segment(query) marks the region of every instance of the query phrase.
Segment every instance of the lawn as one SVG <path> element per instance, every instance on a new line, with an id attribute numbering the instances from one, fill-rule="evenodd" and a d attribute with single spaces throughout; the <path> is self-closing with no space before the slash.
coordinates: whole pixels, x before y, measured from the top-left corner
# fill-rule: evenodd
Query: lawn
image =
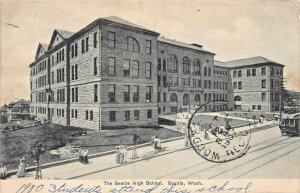
<path id="1" fill-rule="evenodd" d="M 19 162 L 19 157 L 23 155 L 27 158 L 28 166 L 34 166 L 33 159 L 29 155 L 27 150 L 31 143 L 37 140 L 39 140 L 46 145 L 47 150 L 41 157 L 42 163 L 46 163 L 61 160 L 60 156 L 50 154 L 50 151 L 65 145 L 80 146 L 93 146 L 88 148 L 89 154 L 98 153 L 112 150 L 119 144 L 130 146 L 132 145 L 131 137 L 136 132 L 140 137 L 140 143 L 150 142 L 152 135 L 158 135 L 161 139 L 165 139 L 180 136 L 180 133 L 162 128 L 131 128 L 116 130 L 103 130 L 101 131 L 87 130 L 87 136 L 73 137 L 70 135 L 75 131 L 81 131 L 81 128 L 67 127 L 51 124 L 46 124 L 19 130 L 2 133 L 0 133 L 0 161 L 7 165 L 8 169 L 17 169 Z"/>
<path id="2" fill-rule="evenodd" d="M 196 124 L 198 123 L 202 125 L 208 124 L 212 123 L 215 116 L 207 115 L 202 115 L 198 116 L 194 116 L 192 122 L 190 123 L 194 123 Z M 250 123 L 245 120 L 236 119 L 232 119 L 230 118 L 231 121 L 230 122 L 231 127 L 234 127 Z M 216 121 L 215 122 L 216 126 L 225 126 L 225 118 L 223 117 L 217 117 Z"/>

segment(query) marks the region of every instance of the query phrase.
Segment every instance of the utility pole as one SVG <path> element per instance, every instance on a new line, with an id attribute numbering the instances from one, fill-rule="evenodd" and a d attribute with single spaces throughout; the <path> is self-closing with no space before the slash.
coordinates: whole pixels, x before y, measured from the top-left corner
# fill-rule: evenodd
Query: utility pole
<path id="1" fill-rule="evenodd" d="M 282 76 L 279 81 L 280 92 L 280 96 L 278 97 L 280 97 L 279 102 L 280 102 L 279 107 L 279 120 L 281 120 L 282 110 L 282 95 L 284 87 L 284 79 Z"/>

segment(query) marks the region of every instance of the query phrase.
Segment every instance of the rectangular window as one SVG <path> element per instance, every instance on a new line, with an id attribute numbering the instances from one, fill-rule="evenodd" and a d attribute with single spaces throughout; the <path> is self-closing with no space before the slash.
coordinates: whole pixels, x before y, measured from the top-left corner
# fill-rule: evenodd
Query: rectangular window
<path id="1" fill-rule="evenodd" d="M 161 85 L 161 76 L 159 74 L 157 77 L 157 82 L 159 88 Z"/>
<path id="2" fill-rule="evenodd" d="M 93 38 L 94 41 L 93 42 L 94 48 L 98 47 L 97 46 L 97 33 L 96 31 L 93 35 L 94 40 Z"/>
<path id="3" fill-rule="evenodd" d="M 174 85 L 177 86 L 178 86 L 178 77 L 174 77 Z"/>
<path id="4" fill-rule="evenodd" d="M 126 59 L 123 61 L 123 76 L 130 76 L 130 61 Z"/>
<path id="5" fill-rule="evenodd" d="M 98 75 L 98 70 L 97 57 L 94 57 L 94 76 Z"/>
<path id="6" fill-rule="evenodd" d="M 110 122 L 115 122 L 116 120 L 116 111 L 110 111 L 109 114 L 109 118 Z"/>
<path id="7" fill-rule="evenodd" d="M 167 77 L 165 76 L 163 76 L 163 87 L 167 87 Z"/>
<path id="8" fill-rule="evenodd" d="M 78 53 L 78 45 L 79 44 L 75 43 L 75 51 L 74 56 L 77 57 Z"/>
<path id="9" fill-rule="evenodd" d="M 262 82 L 262 88 L 266 88 L 266 79 L 263 79 Z"/>
<path id="10" fill-rule="evenodd" d="M 238 83 L 238 89 L 242 89 L 242 82 L 240 80 Z"/>
<path id="11" fill-rule="evenodd" d="M 93 111 L 90 111 L 90 120 L 93 121 Z"/>
<path id="12" fill-rule="evenodd" d="M 85 46 L 86 44 L 86 53 L 89 49 L 89 37 L 86 37 L 85 41 L 86 40 Z"/>
<path id="13" fill-rule="evenodd" d="M 190 79 L 188 78 L 186 78 L 186 86 L 190 86 Z"/>
<path id="14" fill-rule="evenodd" d="M 152 110 L 149 110 L 148 108 L 147 113 L 147 118 L 150 119 L 152 118 Z"/>
<path id="15" fill-rule="evenodd" d="M 146 40 L 146 54 L 151 54 L 151 42 L 152 44 L 151 40 Z"/>
<path id="16" fill-rule="evenodd" d="M 137 61 L 132 61 L 132 77 L 139 77 L 139 62 Z"/>
<path id="17" fill-rule="evenodd" d="M 159 72 L 161 69 L 161 58 L 158 58 L 158 66 L 157 67 Z"/>
<path id="18" fill-rule="evenodd" d="M 128 85 L 124 85 L 123 88 L 124 102 L 130 102 L 130 86 Z"/>
<path id="19" fill-rule="evenodd" d="M 74 58 L 75 48 L 75 46 L 73 44 L 71 47 L 71 58 Z"/>
<path id="20" fill-rule="evenodd" d="M 181 78 L 181 86 L 185 86 L 185 78 Z"/>
<path id="21" fill-rule="evenodd" d="M 247 77 L 251 76 L 251 70 L 249 69 L 247 69 Z"/>
<path id="22" fill-rule="evenodd" d="M 125 115 L 124 113 L 125 117 L 125 121 L 130 121 L 130 111 L 125 111 Z"/>
<path id="23" fill-rule="evenodd" d="M 163 92 L 163 102 L 166 102 L 167 98 L 166 92 Z"/>
<path id="24" fill-rule="evenodd" d="M 255 105 L 252 105 L 252 110 L 255 110 Z"/>
<path id="25" fill-rule="evenodd" d="M 237 76 L 237 71 L 234 71 L 233 74 L 233 78 L 236 78 Z"/>
<path id="26" fill-rule="evenodd" d="M 274 75 L 274 71 L 273 67 L 270 67 L 270 74 L 273 75 Z"/>
<path id="27" fill-rule="evenodd" d="M 71 112 L 71 118 L 74 118 L 74 109 L 72 109 Z"/>
<path id="28" fill-rule="evenodd" d="M 75 68 L 75 79 L 78 79 L 78 65 L 76 63 Z"/>
<path id="29" fill-rule="evenodd" d="M 108 41 L 109 47 L 114 48 L 115 48 L 115 33 L 113 32 L 108 32 Z"/>
<path id="30" fill-rule="evenodd" d="M 64 61 L 64 47 L 62 50 L 62 61 Z"/>
<path id="31" fill-rule="evenodd" d="M 75 87 L 75 102 L 78 102 L 78 87 Z"/>
<path id="32" fill-rule="evenodd" d="M 75 109 L 75 118 L 77 118 L 77 109 Z"/>
<path id="33" fill-rule="evenodd" d="M 87 121 L 89 117 L 89 113 L 88 110 L 86 110 L 85 117 L 85 118 Z"/>
<path id="34" fill-rule="evenodd" d="M 261 74 L 262 76 L 266 75 L 266 68 L 264 67 L 262 68 L 261 69 Z"/>
<path id="35" fill-rule="evenodd" d="M 160 101 L 161 96 L 160 98 L 160 92 L 157 92 L 157 101 L 160 102 L 161 100 Z"/>
<path id="36" fill-rule="evenodd" d="M 83 38 L 81 41 L 81 52 L 82 54 L 85 53 L 85 40 Z"/>
<path id="37" fill-rule="evenodd" d="M 237 89 L 237 82 L 233 82 L 233 89 Z"/>
<path id="38" fill-rule="evenodd" d="M 152 94 L 152 86 L 146 86 L 146 100 L 147 102 L 151 102 Z"/>
<path id="39" fill-rule="evenodd" d="M 94 102 L 98 102 L 98 84 L 95 84 L 94 87 Z"/>
<path id="40" fill-rule="evenodd" d="M 139 120 L 140 112 L 139 110 L 134 110 L 134 120 Z"/>
<path id="41" fill-rule="evenodd" d="M 133 87 L 133 102 L 139 102 L 139 86 L 135 85 Z"/>
<path id="42" fill-rule="evenodd" d="M 264 91 L 261 96 L 262 96 L 261 100 L 264 101 L 266 101 L 266 93 Z"/>
<path id="43" fill-rule="evenodd" d="M 108 72 L 110 76 L 115 76 L 115 58 L 109 57 L 108 60 L 108 66 L 109 70 L 108 71 L 110 72 Z"/>
<path id="44" fill-rule="evenodd" d="M 242 70 L 239 70 L 238 73 L 238 77 L 242 77 Z"/>
<path id="45" fill-rule="evenodd" d="M 252 76 L 256 76 L 256 69 L 252 69 Z"/>
<path id="46" fill-rule="evenodd" d="M 152 75 L 151 70 L 152 72 L 151 62 L 147 62 L 146 65 L 146 78 L 151 78 L 151 73 Z"/>
<path id="47" fill-rule="evenodd" d="M 111 84 L 109 84 L 108 87 L 109 97 L 108 95 L 109 99 L 109 102 L 115 102 L 115 85 Z"/>

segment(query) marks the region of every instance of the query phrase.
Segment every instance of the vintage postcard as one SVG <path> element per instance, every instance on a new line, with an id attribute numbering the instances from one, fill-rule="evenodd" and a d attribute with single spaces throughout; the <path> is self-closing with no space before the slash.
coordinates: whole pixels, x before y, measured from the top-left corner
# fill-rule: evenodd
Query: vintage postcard
<path id="1" fill-rule="evenodd" d="M 300 192 L 300 0 L 294 0 L 161 0 L 1 0 L 0 99 L 0 193 L 58 192 L 115 193 L 131 192 L 144 193 L 248 192 Z"/>

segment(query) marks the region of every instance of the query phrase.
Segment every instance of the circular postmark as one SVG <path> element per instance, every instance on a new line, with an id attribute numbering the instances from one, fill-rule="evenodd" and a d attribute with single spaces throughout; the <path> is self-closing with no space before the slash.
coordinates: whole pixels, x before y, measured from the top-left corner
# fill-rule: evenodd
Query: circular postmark
<path id="1" fill-rule="evenodd" d="M 202 105 L 195 110 L 192 114 L 189 120 L 188 125 L 188 138 L 192 148 L 196 151 L 195 152 L 203 158 L 209 161 L 219 163 L 231 161 L 241 157 L 246 154 L 250 147 L 249 143 L 251 136 L 250 129 L 246 121 L 241 120 L 228 117 L 228 115 L 213 115 L 209 113 L 202 111 L 206 104 L 208 107 L 211 102 L 209 102 Z"/>

